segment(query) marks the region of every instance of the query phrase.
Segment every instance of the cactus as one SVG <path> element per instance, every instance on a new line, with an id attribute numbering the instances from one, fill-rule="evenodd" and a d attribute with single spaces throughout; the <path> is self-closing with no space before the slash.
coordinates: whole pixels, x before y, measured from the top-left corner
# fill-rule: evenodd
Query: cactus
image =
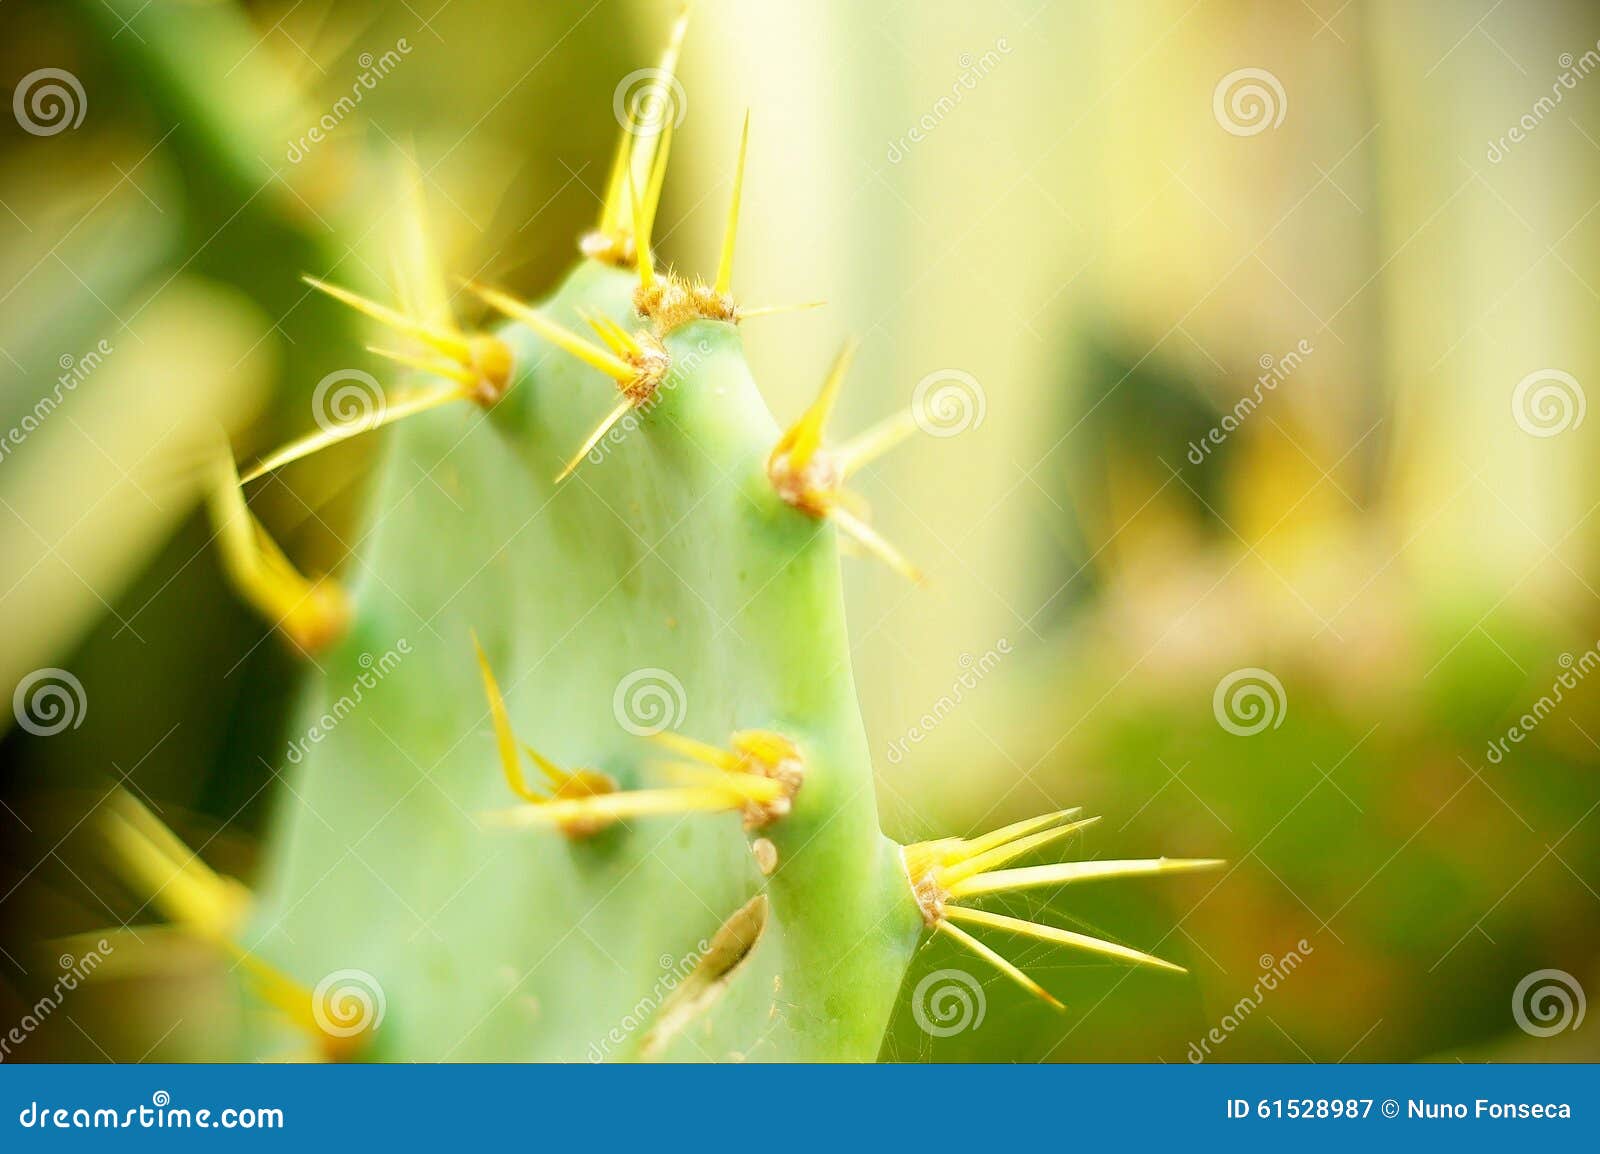
<path id="1" fill-rule="evenodd" d="M 997 950 L 1010 934 L 1136 964 L 1179 969 L 1128 947 L 987 910 L 979 903 L 1010 891 L 1216 865 L 1163 859 L 1014 865 L 1087 827 L 1075 810 L 1052 813 L 975 837 L 899 845 L 879 831 L 868 748 L 853 686 L 840 585 L 842 538 L 918 581 L 918 571 L 872 529 L 845 485 L 851 474 L 916 429 L 907 415 L 834 445 L 825 428 L 851 359 L 842 352 L 814 405 L 783 432 L 768 411 L 741 346 L 740 323 L 766 310 L 740 308 L 731 292 L 748 119 L 724 242 L 710 285 L 655 266 L 650 237 L 670 153 L 672 125 L 625 127 L 597 228 L 580 242 L 581 261 L 547 300 L 528 304 L 492 286 L 466 287 L 505 319 L 494 328 L 463 329 L 427 249 L 415 184 L 403 187 L 411 227 L 390 304 L 308 276 L 387 334 L 376 352 L 401 365 L 366 420 L 317 432 L 242 471 L 219 459 L 211 501 L 220 558 L 242 593 L 310 660 L 273 826 L 253 893 L 211 871 L 129 795 L 110 808 L 104 841 L 126 877 L 177 930 L 215 945 L 236 976 L 245 1013 L 232 1055 L 393 1060 L 695 1059 L 874 1059 L 918 944 L 940 932 L 1058 1010 L 1061 1004 Z M 303 576 L 254 519 L 245 496 L 262 475 L 382 424 L 385 446 L 350 585 Z M 680 19 L 660 70 L 671 76 L 685 24 Z"/>

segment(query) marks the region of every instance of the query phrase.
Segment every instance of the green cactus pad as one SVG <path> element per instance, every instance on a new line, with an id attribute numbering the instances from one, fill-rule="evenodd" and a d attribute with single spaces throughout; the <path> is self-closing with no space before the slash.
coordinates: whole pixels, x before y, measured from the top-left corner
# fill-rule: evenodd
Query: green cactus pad
<path id="1" fill-rule="evenodd" d="M 514 323 L 499 329 L 518 365 L 511 391 L 488 412 L 461 402 L 395 428 L 352 583 L 355 619 L 345 641 L 318 659 L 297 731 L 318 732 L 289 767 L 250 942 L 260 956 L 308 985 L 339 970 L 365 971 L 382 989 L 386 1009 L 373 1056 L 431 1059 L 632 1057 L 651 1018 L 728 918 L 763 887 L 771 900 L 766 928 L 719 998 L 663 1048 L 668 1057 L 873 1058 L 921 925 L 894 846 L 878 830 L 868 754 L 850 670 L 833 529 L 780 502 L 767 479 L 764 462 L 778 436 L 729 322 L 695 321 L 665 338 L 673 366 L 649 410 L 628 416 L 567 481 L 551 480 L 617 398 L 615 382 Z M 563 766 L 604 770 L 626 788 L 658 784 L 661 753 L 643 734 L 662 724 L 717 746 L 735 729 L 774 729 L 799 744 L 807 772 L 791 814 L 761 832 L 777 850 L 777 871 L 764 879 L 736 813 L 642 817 L 578 841 L 545 829 L 499 829 L 484 815 L 520 805 L 501 777 L 471 641 L 474 630 L 499 678 L 517 735 Z M 542 311 L 576 330 L 579 309 L 637 329 L 631 275 L 591 260 L 578 267 Z M 339 720 L 335 703 L 360 691 L 360 709 Z"/>

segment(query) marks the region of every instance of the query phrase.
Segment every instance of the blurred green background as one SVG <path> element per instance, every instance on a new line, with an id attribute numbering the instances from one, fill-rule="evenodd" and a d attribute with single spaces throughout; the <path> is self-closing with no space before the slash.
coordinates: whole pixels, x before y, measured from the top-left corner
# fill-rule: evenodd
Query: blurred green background
<path id="1" fill-rule="evenodd" d="M 838 427 L 858 428 L 922 391 L 948 402 L 949 435 L 920 437 L 861 482 L 879 527 L 932 576 L 916 590 L 879 565 L 846 568 L 854 652 L 888 833 L 902 840 L 976 830 L 1068 804 L 1106 815 L 1072 847 L 1081 855 L 1227 857 L 1223 873 L 1064 892 L 1049 919 L 1182 960 L 1191 979 L 1097 965 L 1039 946 L 1018 959 L 1071 1005 L 1061 1017 L 983 973 L 983 1020 L 945 1037 L 920 1029 L 905 997 L 884 1056 L 912 1060 L 1208 1060 L 1559 1059 L 1600 1057 L 1600 1034 L 1576 1009 L 1600 983 L 1600 715 L 1596 426 L 1583 413 L 1600 355 L 1600 13 L 1592 4 L 1463 2 L 767 3 L 703 0 L 679 69 L 687 100 L 658 230 L 663 260 L 710 271 L 746 107 L 752 129 L 736 285 L 752 305 L 827 298 L 827 308 L 748 324 L 748 355 L 780 420 L 800 412 L 844 335 L 864 340 Z M 596 212 L 617 128 L 612 99 L 627 72 L 653 63 L 676 8 L 654 0 L 220 4 L 202 0 L 12 0 L 0 8 L 0 74 L 18 95 L 0 133 L 0 690 L 53 666 L 82 684 L 76 727 L 44 738 L 0 721 L 0 1028 L 22 1017 L 55 976 L 55 938 L 123 920 L 135 904 L 99 866 L 81 819 L 120 780 L 158 799 L 211 862 L 248 880 L 299 661 L 224 587 L 196 499 L 195 462 L 219 420 L 244 456 L 311 428 L 311 387 L 360 348 L 357 326 L 297 280 L 308 269 L 360 287 L 385 283 L 396 150 L 416 151 L 439 243 L 452 271 L 538 295 L 554 285 Z M 264 486 L 253 507 L 305 569 L 340 568 L 376 443 L 351 443 Z M 7 1057 L 99 1059 L 179 1054 L 178 1040 L 143 1030 L 127 984 L 84 991 Z M 82 122 L 42 125 L 19 91 L 43 67 L 72 75 Z M 1547 969 L 1574 1003 L 1564 1028 L 1545 1029 L 1518 984 Z M 198 976 L 178 974 L 136 998 L 199 1005 Z M 935 941 L 907 981 L 971 963 Z M 87 1035 L 73 1017 L 107 1012 L 127 1029 Z M 1299 964 L 1264 994 L 1257 981 L 1293 952 Z"/>

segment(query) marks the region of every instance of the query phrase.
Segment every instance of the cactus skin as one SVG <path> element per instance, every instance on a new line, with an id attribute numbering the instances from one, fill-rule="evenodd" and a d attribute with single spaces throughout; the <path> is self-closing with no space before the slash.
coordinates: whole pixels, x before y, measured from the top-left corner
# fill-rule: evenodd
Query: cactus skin
<path id="1" fill-rule="evenodd" d="M 766 477 L 765 459 L 779 435 L 745 362 L 735 324 L 696 320 L 665 338 L 676 372 L 634 429 L 559 485 L 550 479 L 617 398 L 615 383 L 513 322 L 497 331 L 517 357 L 513 388 L 489 411 L 458 403 L 395 427 L 364 543 L 350 634 L 320 659 L 302 711 L 308 727 L 361 680 L 371 659 L 406 639 L 412 652 L 288 772 L 249 943 L 257 955 L 308 983 L 336 969 L 364 969 L 382 986 L 388 1008 L 370 1055 L 390 1059 L 569 1059 L 634 1056 L 646 1032 L 624 1026 L 660 998 L 664 973 L 692 961 L 726 918 L 762 888 L 771 900 L 767 930 L 723 998 L 663 1050 L 663 1057 L 873 1058 L 922 926 L 894 845 L 879 832 L 866 745 L 848 659 L 834 530 L 780 502 Z M 620 725 L 612 710 L 618 684 L 636 669 L 664 668 L 684 687 L 680 732 L 720 746 L 734 729 L 772 728 L 800 744 L 807 774 L 789 815 L 760 832 L 777 849 L 777 872 L 763 879 L 736 814 L 645 817 L 577 842 L 544 831 L 487 829 L 481 815 L 515 804 L 500 774 L 469 635 L 475 631 L 499 676 L 516 733 L 559 764 L 603 769 L 627 788 L 650 783 L 658 750 Z M 579 308 L 637 329 L 631 274 L 587 260 L 542 309 L 576 331 Z"/>

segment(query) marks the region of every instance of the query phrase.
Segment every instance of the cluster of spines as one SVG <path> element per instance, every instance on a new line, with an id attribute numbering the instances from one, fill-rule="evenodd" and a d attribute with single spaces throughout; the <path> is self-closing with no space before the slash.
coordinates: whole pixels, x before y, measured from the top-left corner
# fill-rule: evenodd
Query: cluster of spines
<path id="1" fill-rule="evenodd" d="M 673 783 L 662 787 L 623 790 L 612 776 L 596 769 L 566 770 L 517 739 L 500 687 L 482 647 L 473 638 L 502 768 L 509 789 L 526 804 L 487 815 L 491 823 L 513 828 L 556 828 L 576 840 L 592 836 L 622 820 L 661 814 L 740 812 L 747 830 L 755 831 L 786 815 L 804 779 L 804 762 L 798 747 L 783 735 L 759 729 L 733 733 L 728 748 L 716 747 L 667 730 L 653 735 L 655 741 L 677 757 L 661 767 Z M 524 754 L 546 778 L 548 793 L 531 788 L 521 770 Z"/>
<path id="2" fill-rule="evenodd" d="M 1103 861 L 1074 861 L 1010 868 L 1011 863 L 1098 823 L 1099 817 L 1080 818 L 1081 809 L 1071 808 L 1027 819 L 970 839 L 946 838 L 902 846 L 904 868 L 926 925 L 979 956 L 1017 984 L 1059 1010 L 1064 1008 L 1056 998 L 1004 957 L 962 928 L 962 924 L 994 929 L 1127 962 L 1182 973 L 1184 968 L 1130 947 L 1061 928 L 993 912 L 965 904 L 970 899 L 1093 880 L 1179 873 L 1214 868 L 1223 863 L 1213 859 L 1146 859 Z"/>
<path id="3" fill-rule="evenodd" d="M 241 937 L 253 909 L 253 895 L 235 879 L 218 874 L 134 796 L 119 788 L 107 798 L 98 824 L 110 865 L 141 898 L 140 912 L 151 907 L 165 919 L 165 927 L 199 941 L 221 952 L 237 967 L 258 998 L 306 1038 L 310 1049 L 292 1057 L 337 1060 L 354 1057 L 371 1041 L 368 1030 L 330 1031 L 321 1020 L 333 1007 L 318 1005 L 318 992 L 265 961 L 242 944 Z M 115 931 L 121 963 L 115 970 L 97 970 L 97 975 L 160 968 L 168 958 L 146 938 L 159 931 L 149 925 L 127 925 Z M 107 936 L 99 932 L 86 935 L 91 938 Z"/>

